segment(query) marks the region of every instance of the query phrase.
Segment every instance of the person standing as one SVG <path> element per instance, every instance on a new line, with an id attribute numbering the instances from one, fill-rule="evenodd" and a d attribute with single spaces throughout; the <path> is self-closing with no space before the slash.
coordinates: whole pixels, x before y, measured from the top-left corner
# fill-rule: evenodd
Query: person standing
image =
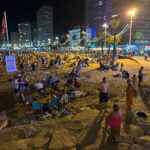
<path id="1" fill-rule="evenodd" d="M 133 99 L 134 89 L 132 85 L 131 80 L 127 80 L 128 88 L 127 86 L 126 93 L 126 103 L 129 109 L 130 107 L 131 109 L 131 107 L 133 104 Z"/>
<path id="2" fill-rule="evenodd" d="M 14 93 L 15 101 L 18 101 L 19 95 L 20 97 L 19 90 L 19 81 L 17 80 L 20 80 L 16 77 L 14 81 Z"/>
<path id="3" fill-rule="evenodd" d="M 100 103 L 107 104 L 108 100 L 108 85 L 106 77 L 104 77 L 102 82 L 99 84 L 98 89 L 100 91 L 99 95 L 100 101 Z"/>
<path id="4" fill-rule="evenodd" d="M 113 141 L 114 142 L 116 142 L 114 143 L 118 142 L 120 135 L 120 127 L 122 120 L 122 114 L 120 110 L 119 105 L 115 104 L 113 106 L 113 112 L 111 112 L 109 116 L 106 120 L 105 125 L 104 132 L 107 132 Z M 108 126 L 110 126 L 110 131 L 109 133 Z"/>
<path id="5" fill-rule="evenodd" d="M 144 67 L 141 67 L 139 71 L 139 77 L 138 75 L 139 81 L 138 85 L 141 86 L 141 84 L 143 80 L 143 74 L 144 76 L 143 71 Z"/>
<path id="6" fill-rule="evenodd" d="M 145 50 L 144 55 L 145 60 L 147 60 L 148 54 Z"/>

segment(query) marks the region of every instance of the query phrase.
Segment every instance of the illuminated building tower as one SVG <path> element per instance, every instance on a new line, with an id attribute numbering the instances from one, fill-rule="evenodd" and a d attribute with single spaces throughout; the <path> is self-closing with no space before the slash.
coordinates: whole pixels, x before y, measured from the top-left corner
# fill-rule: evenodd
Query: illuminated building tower
<path id="1" fill-rule="evenodd" d="M 143 33 L 144 37 L 145 42 L 146 41 L 149 41 L 150 43 L 150 15 L 149 17 L 150 13 L 150 0 L 139 0 L 137 4 L 137 10 L 135 16 L 135 24 L 136 32 L 140 32 Z"/>
<path id="2" fill-rule="evenodd" d="M 0 38 L 0 48 L 6 48 L 7 47 L 6 42 L 6 38 L 5 34 L 3 35 L 1 35 Z"/>
<path id="3" fill-rule="evenodd" d="M 103 31 L 104 30 L 102 26 L 103 23 L 108 21 L 108 19 L 106 15 L 106 2 L 108 1 L 104 0 L 86 0 L 85 7 L 86 8 L 85 13 L 85 22 L 86 26 L 88 26 L 90 28 L 95 28 L 96 32 L 98 33 Z"/>
<path id="4" fill-rule="evenodd" d="M 18 24 L 19 39 L 19 43 L 21 47 L 31 47 L 31 27 L 30 23 L 26 22 Z"/>
<path id="5" fill-rule="evenodd" d="M 47 44 L 48 43 L 48 39 L 51 39 L 52 41 L 53 37 L 53 7 L 51 6 L 45 5 L 41 7 L 37 12 L 37 27 L 38 41 L 41 43 Z"/>
<path id="6" fill-rule="evenodd" d="M 10 33 L 11 43 L 12 47 L 18 47 L 19 45 L 19 36 L 18 32 L 12 32 Z"/>

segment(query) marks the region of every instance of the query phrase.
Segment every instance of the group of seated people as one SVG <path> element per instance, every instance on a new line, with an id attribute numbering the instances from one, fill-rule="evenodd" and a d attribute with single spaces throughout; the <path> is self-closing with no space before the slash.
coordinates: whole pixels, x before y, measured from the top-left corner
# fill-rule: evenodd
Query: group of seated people
<path id="1" fill-rule="evenodd" d="M 81 76 L 80 69 L 78 67 L 74 67 L 69 76 L 68 84 L 69 83 L 70 83 L 74 85 L 76 87 L 80 87 L 80 83 L 79 80 Z"/>
<path id="2" fill-rule="evenodd" d="M 46 78 L 47 83 L 51 85 L 53 87 L 51 88 L 57 89 L 58 84 L 60 81 L 60 79 L 56 77 L 51 76 L 53 75 L 48 75 Z"/>
<path id="3" fill-rule="evenodd" d="M 128 71 L 124 70 L 122 72 L 122 77 L 126 79 L 129 79 L 130 75 Z"/>

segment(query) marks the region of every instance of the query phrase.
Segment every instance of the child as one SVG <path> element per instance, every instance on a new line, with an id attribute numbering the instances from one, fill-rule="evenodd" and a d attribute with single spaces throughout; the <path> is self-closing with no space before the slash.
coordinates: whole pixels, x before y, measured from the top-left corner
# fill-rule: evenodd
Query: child
<path id="1" fill-rule="evenodd" d="M 114 142 L 117 142 L 116 139 L 117 141 L 120 135 L 120 127 L 122 118 L 121 113 L 119 107 L 119 105 L 115 104 L 113 106 L 113 112 L 111 113 L 110 114 L 108 118 L 106 120 L 105 126 L 105 130 L 106 132 L 109 124 L 110 128 L 111 129 L 109 134 Z"/>
<path id="2" fill-rule="evenodd" d="M 124 71 L 123 70 L 123 63 L 121 63 L 121 67 L 120 72 Z"/>
<path id="3" fill-rule="evenodd" d="M 135 74 L 134 74 L 132 78 L 132 83 L 135 88 L 137 78 Z"/>

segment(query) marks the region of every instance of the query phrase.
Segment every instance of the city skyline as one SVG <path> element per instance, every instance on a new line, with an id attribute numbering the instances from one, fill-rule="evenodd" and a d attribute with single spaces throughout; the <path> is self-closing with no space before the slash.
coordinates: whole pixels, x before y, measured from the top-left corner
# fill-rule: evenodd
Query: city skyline
<path id="1" fill-rule="evenodd" d="M 17 27 L 20 22 L 29 22 L 36 21 L 36 13 L 42 5 L 49 5 L 53 6 L 54 10 L 53 9 L 54 15 L 54 34 L 56 35 L 60 34 L 65 33 L 75 25 L 84 24 L 84 0 L 66 0 L 62 1 L 58 0 L 46 0 L 32 1 L 26 0 L 28 1 L 19 1 L 15 0 L 12 2 L 11 2 L 7 0 L 2 2 L 1 1 L 0 10 L 0 17 L 1 19 L 4 11 L 5 9 L 7 13 L 7 16 L 8 26 L 9 32 L 13 32 L 17 31 Z M 0 24 L 1 22 L 2 18 L 1 20 L 0 18 Z M 9 6 L 7 5 L 10 4 Z"/>

